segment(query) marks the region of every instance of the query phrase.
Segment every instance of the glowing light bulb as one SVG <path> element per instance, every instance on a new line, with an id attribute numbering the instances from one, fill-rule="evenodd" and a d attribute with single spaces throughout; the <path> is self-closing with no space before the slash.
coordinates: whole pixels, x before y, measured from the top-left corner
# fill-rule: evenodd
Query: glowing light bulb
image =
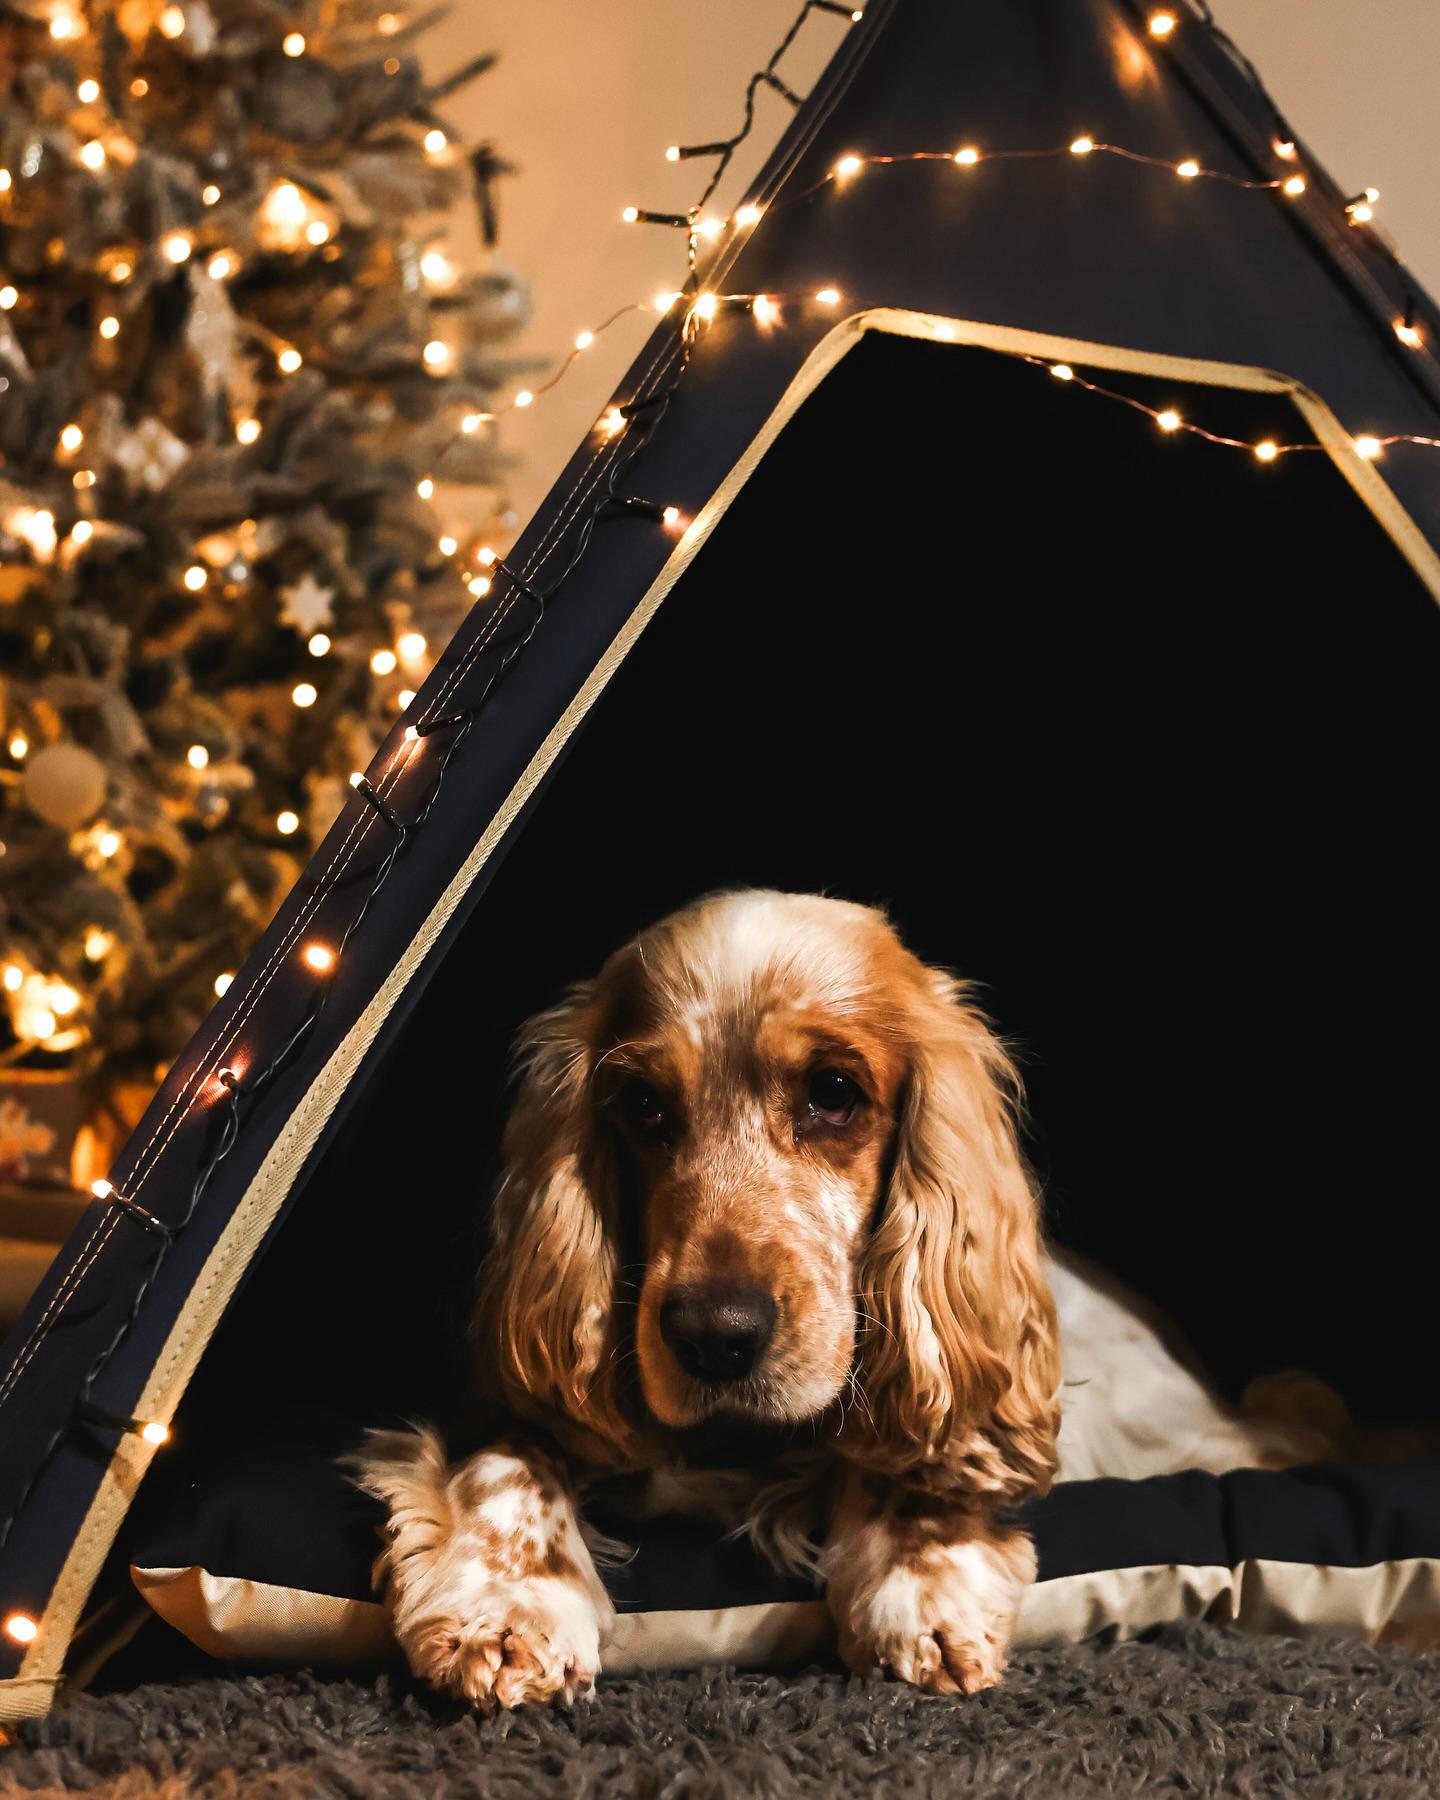
<path id="1" fill-rule="evenodd" d="M 364 782 L 365 778 L 363 771 L 352 771 L 348 779 L 348 784 L 354 789 L 359 787 Z"/>
<path id="2" fill-rule="evenodd" d="M 236 261 L 229 251 L 219 251 L 210 257 L 206 265 L 207 272 L 214 280 L 225 280 L 235 271 Z"/>
<path id="3" fill-rule="evenodd" d="M 734 221 L 737 226 L 748 228 L 758 223 L 763 214 L 764 209 L 759 204 L 748 202 L 739 206 L 734 215 Z"/>
<path id="4" fill-rule="evenodd" d="M 72 478 L 72 485 L 78 490 L 83 490 L 93 485 L 96 479 L 94 471 L 86 469 L 76 470 Z"/>
<path id="5" fill-rule="evenodd" d="M 380 676 L 385 676 L 393 672 L 397 665 L 397 656 L 393 650 L 385 648 L 374 651 L 370 658 L 370 667 L 373 673 Z"/>
<path id="6" fill-rule="evenodd" d="M 1273 151 L 1280 159 L 1288 161 L 1294 160 L 1297 154 L 1297 147 L 1294 141 L 1275 139 L 1272 144 Z"/>
<path id="7" fill-rule="evenodd" d="M 398 640 L 397 649 L 402 657 L 412 661 L 424 656 L 428 647 L 426 636 L 416 631 L 412 631 L 403 634 Z"/>
<path id="8" fill-rule="evenodd" d="M 447 149 L 448 141 L 446 133 L 438 128 L 432 128 L 425 133 L 423 140 L 424 151 L 433 158 L 440 156 Z"/>
<path id="9" fill-rule="evenodd" d="M 1306 192 L 1307 184 L 1304 178 L 1299 175 L 1294 175 L 1284 181 L 1282 190 L 1287 197 L 1298 198 Z"/>
<path id="10" fill-rule="evenodd" d="M 306 946 L 302 954 L 304 962 L 314 971 L 324 973 L 333 968 L 336 959 L 334 951 L 324 944 L 315 942 Z"/>
<path id="11" fill-rule="evenodd" d="M 1171 432 L 1177 431 L 1181 426 L 1183 421 L 1180 414 L 1175 409 L 1163 409 L 1155 415 L 1156 424 L 1162 431 Z"/>
<path id="12" fill-rule="evenodd" d="M 618 406 L 611 406 L 599 422 L 599 428 L 606 437 L 612 437 L 624 430 L 626 421 Z"/>
<path id="13" fill-rule="evenodd" d="M 656 311 L 663 315 L 668 312 L 681 297 L 680 293 L 673 291 L 663 291 L 656 294 L 652 303 Z"/>
<path id="14" fill-rule="evenodd" d="M 168 1442 L 170 1437 L 169 1428 L 162 1422 L 151 1420 L 140 1423 L 138 1433 L 142 1440 L 148 1444 L 158 1447 Z"/>
<path id="15" fill-rule="evenodd" d="M 98 927 L 93 927 L 87 932 L 84 942 L 84 953 L 87 960 L 94 962 L 102 961 L 113 946 L 114 939 L 112 934 Z"/>
<path id="16" fill-rule="evenodd" d="M 814 297 L 819 304 L 830 306 L 839 304 L 842 297 L 840 291 L 833 287 L 826 287 L 817 291 Z"/>
<path id="17" fill-rule="evenodd" d="M 19 1021 L 23 1034 L 42 1041 L 54 1035 L 57 1024 L 54 1014 L 46 1008 L 27 1009 Z"/>
<path id="18" fill-rule="evenodd" d="M 100 97 L 100 84 L 92 78 L 87 78 L 79 83 L 77 89 L 77 97 L 82 104 L 91 104 Z"/>
<path id="19" fill-rule="evenodd" d="M 528 407 L 534 402 L 535 396 L 531 390 L 523 389 L 516 393 L 513 399 L 513 406 L 518 409 L 523 409 Z"/>
<path id="20" fill-rule="evenodd" d="M 1063 381 L 1069 381 L 1074 379 L 1074 372 L 1072 367 L 1064 363 L 1057 363 L 1050 366 L 1050 373 L 1057 379 Z"/>
<path id="21" fill-rule="evenodd" d="M 1176 165 L 1176 173 L 1180 178 L 1188 180 L 1198 177 L 1201 172 L 1199 163 L 1193 159 L 1187 159 Z"/>
<path id="22" fill-rule="evenodd" d="M 64 426 L 59 435 L 59 441 L 62 448 L 68 452 L 73 452 L 78 449 L 84 440 L 84 431 L 77 423 L 71 423 Z"/>
<path id="23" fill-rule="evenodd" d="M 404 689 L 396 697 L 396 704 L 399 710 L 403 712 L 413 705 L 416 698 L 416 690 Z"/>
<path id="24" fill-rule="evenodd" d="M 306 47 L 306 40 L 303 34 L 297 31 L 286 34 L 282 41 L 281 48 L 286 57 L 297 58 L 304 54 Z"/>
<path id="25" fill-rule="evenodd" d="M 108 340 L 112 339 L 118 334 L 120 327 L 119 319 L 113 315 L 106 315 L 99 320 L 98 330 L 101 337 Z"/>
<path id="26" fill-rule="evenodd" d="M 400 16 L 392 12 L 386 12 L 379 17 L 377 24 L 379 32 L 383 35 L 393 35 L 399 30 L 401 23 Z"/>
<path id="27" fill-rule="evenodd" d="M 93 535 L 94 529 L 93 524 L 87 520 L 81 520 L 76 522 L 71 532 L 71 541 L 78 545 L 83 545 L 89 542 Z"/>
<path id="28" fill-rule="evenodd" d="M 122 257 L 115 260 L 111 265 L 108 272 L 109 278 L 113 283 L 121 284 L 128 280 L 133 273 L 133 264 L 127 259 Z"/>
<path id="29" fill-rule="evenodd" d="M 19 1611 L 8 1614 L 4 1623 L 5 1634 L 16 1644 L 27 1645 L 33 1643 L 38 1635 L 38 1623 L 29 1615 Z M 51 23 L 52 36 L 55 31 L 55 22 Z"/>
<path id="30" fill-rule="evenodd" d="M 427 476 L 423 478 L 417 483 L 416 490 L 418 497 L 427 500 L 433 497 L 435 486 L 433 479 Z"/>
<path id="31" fill-rule="evenodd" d="M 454 273 L 453 266 L 447 256 L 439 250 L 429 250 L 421 257 L 420 266 L 422 277 L 433 286 L 443 285 L 449 281 Z"/>
<path id="32" fill-rule="evenodd" d="M 292 690 L 292 702 L 297 708 L 306 709 L 313 705 L 318 697 L 318 691 L 312 683 L 303 682 L 296 685 Z"/>
<path id="33" fill-rule="evenodd" d="M 23 972 L 17 965 L 7 964 L 4 971 L 3 980 L 3 986 L 8 991 L 17 991 L 23 984 Z"/>
<path id="34" fill-rule="evenodd" d="M 57 1016 L 68 1017 L 76 1011 L 80 1004 L 80 994 L 72 987 L 62 982 L 51 985 L 48 996 L 50 1008 Z"/>
<path id="35" fill-rule="evenodd" d="M 107 159 L 104 145 L 98 140 L 90 140 L 83 145 L 79 152 L 79 159 L 84 166 L 94 173 L 104 168 Z"/>
<path id="36" fill-rule="evenodd" d="M 863 166 L 862 158 L 852 153 L 841 158 L 834 167 L 833 175 L 842 182 L 852 177 L 860 171 Z"/>
<path id="37" fill-rule="evenodd" d="M 18 290 L 11 284 L 4 284 L 0 289 L 0 310 L 10 311 L 18 303 Z"/>
<path id="38" fill-rule="evenodd" d="M 662 514 L 662 522 L 667 529 L 676 529 L 683 523 L 683 516 L 677 507 L 671 505 L 664 508 Z"/>
<path id="39" fill-rule="evenodd" d="M 187 751 L 187 761 L 190 767 L 195 770 L 202 770 L 208 766 L 210 759 L 209 750 L 203 744 L 192 744 Z"/>
<path id="40" fill-rule="evenodd" d="M 961 166 L 973 166 L 979 163 L 980 153 L 977 147 L 967 146 L 957 151 L 954 156 L 954 161 Z"/>
<path id="41" fill-rule="evenodd" d="M 418 740 L 419 736 L 418 729 L 412 725 L 406 727 L 403 735 L 406 742 L 412 743 Z"/>
<path id="42" fill-rule="evenodd" d="M 1279 453 L 1279 446 L 1272 440 L 1264 440 L 1254 445 L 1254 454 L 1259 461 L 1268 463 L 1275 460 Z"/>
<path id="43" fill-rule="evenodd" d="M 261 433 L 261 424 L 259 420 L 253 417 L 247 417 L 237 422 L 235 430 L 237 440 L 243 445 L 250 445 L 257 441 Z"/>
<path id="44" fill-rule="evenodd" d="M 469 580 L 467 587 L 471 595 L 477 599 L 485 596 L 491 590 L 492 584 L 490 578 L 477 575 Z"/>
<path id="45" fill-rule="evenodd" d="M 1156 11 L 1151 14 L 1147 22 L 1148 31 L 1152 37 L 1162 40 L 1169 37 L 1176 29 L 1178 22 L 1176 15 L 1168 11 Z"/>
<path id="46" fill-rule="evenodd" d="M 288 374 L 298 371 L 304 361 L 300 352 L 295 347 L 287 347 L 281 351 L 277 357 L 277 365 L 281 372 Z"/>
<path id="47" fill-rule="evenodd" d="M 91 1181 L 90 1188 L 93 1197 L 102 1201 L 108 1199 L 115 1191 L 113 1184 L 107 1179 L 102 1178 Z"/>
<path id="48" fill-rule="evenodd" d="M 756 295 L 751 305 L 752 316 L 762 328 L 770 328 L 777 324 L 780 318 L 780 308 L 774 299 L 766 294 Z"/>
<path id="49" fill-rule="evenodd" d="M 480 425 L 491 419 L 492 414 L 481 412 L 472 412 L 464 416 L 461 421 L 461 431 L 469 436 L 479 429 Z"/>
<path id="50" fill-rule="evenodd" d="M 28 738 L 19 732 L 10 737 L 7 747 L 11 758 L 16 761 L 23 761 L 27 755 L 30 747 Z"/>
<path id="51" fill-rule="evenodd" d="M 221 198 L 221 190 L 214 182 L 206 185 L 202 188 L 201 195 L 202 203 L 208 207 L 217 204 Z"/>
<path id="52" fill-rule="evenodd" d="M 594 341 L 594 333 L 588 330 L 579 332 L 575 340 L 575 349 L 582 352 L 591 346 Z"/>
<path id="53" fill-rule="evenodd" d="M 299 817 L 294 811 L 286 809 L 281 811 L 276 817 L 276 829 L 283 836 L 291 836 L 298 830 L 300 823 Z"/>
<path id="54" fill-rule="evenodd" d="M 1360 201 L 1349 205 L 1346 209 L 1351 225 L 1370 223 L 1373 219 L 1374 215 L 1373 208 L 1368 202 Z"/>
<path id="55" fill-rule="evenodd" d="M 1072 141 L 1069 147 L 1071 153 L 1080 156 L 1088 155 L 1095 149 L 1094 139 L 1087 135 L 1081 135 Z"/>
<path id="56" fill-rule="evenodd" d="M 330 225 L 325 220 L 316 218 L 310 221 L 305 228 L 305 237 L 307 242 L 318 247 L 327 241 L 331 233 Z"/>
<path id="57" fill-rule="evenodd" d="M 130 84 L 130 93 L 137 98 L 143 98 L 148 94 L 149 88 L 148 80 L 143 77 L 135 77 Z"/>
<path id="58" fill-rule="evenodd" d="M 678 162 L 681 158 L 681 146 L 672 144 L 665 149 L 665 159 L 669 162 Z"/>
<path id="59" fill-rule="evenodd" d="M 162 250 L 168 261 L 177 266 L 188 260 L 192 252 L 192 241 L 189 235 L 183 232 L 174 232 L 162 239 Z"/>
<path id="60" fill-rule="evenodd" d="M 0 167 L 0 193 L 9 192 L 13 184 L 13 179 L 8 168 Z"/>
<path id="61" fill-rule="evenodd" d="M 622 209 L 621 217 L 623 222 L 633 224 L 639 220 L 639 209 L 633 205 L 628 205 Z"/>
<path id="62" fill-rule="evenodd" d="M 691 308 L 691 315 L 707 323 L 715 318 L 718 308 L 716 296 L 709 292 L 698 295 Z"/>
<path id="63" fill-rule="evenodd" d="M 1406 347 L 1414 349 L 1420 347 L 1423 341 L 1420 331 L 1410 322 L 1402 318 L 1395 321 L 1394 328 L 1396 336 Z"/>
<path id="64" fill-rule="evenodd" d="M 434 339 L 425 344 L 422 354 L 425 365 L 434 371 L 442 371 L 450 365 L 453 354 L 451 347 L 442 340 Z"/>
<path id="65" fill-rule="evenodd" d="M 476 560 L 486 567 L 492 567 L 498 560 L 497 554 L 490 546 L 483 546 L 476 551 Z"/>
<path id="66" fill-rule="evenodd" d="M 314 633 L 307 642 L 307 651 L 313 656 L 319 658 L 327 654 L 332 646 L 332 641 L 326 633 Z"/>
<path id="67" fill-rule="evenodd" d="M 725 221 L 721 218 L 712 215 L 701 219 L 694 228 L 696 235 L 708 242 L 714 242 L 723 233 L 725 226 Z"/>
<path id="68" fill-rule="evenodd" d="M 79 35 L 83 27 L 78 17 L 67 9 L 58 10 L 49 23 L 49 33 L 54 40 L 63 42 Z"/>
<path id="69" fill-rule="evenodd" d="M 161 12 L 158 23 L 162 35 L 172 40 L 177 39 L 183 34 L 186 26 L 186 18 L 183 9 L 177 5 L 168 5 Z"/>
<path id="70" fill-rule="evenodd" d="M 1380 197 L 1380 190 L 1373 186 L 1367 186 L 1363 192 L 1364 199 L 1372 205 L 1379 202 Z"/>
<path id="71" fill-rule="evenodd" d="M 201 564 L 195 564 L 188 567 L 184 572 L 183 579 L 184 587 L 193 592 L 198 592 L 206 586 L 208 581 L 208 572 Z"/>
<path id="72" fill-rule="evenodd" d="M 101 857 L 108 860 L 116 855 L 121 847 L 122 841 L 120 835 L 112 830 L 108 830 L 101 833 L 96 841 L 96 848 Z"/>
<path id="73" fill-rule="evenodd" d="M 457 540 L 452 536 L 447 534 L 440 537 L 437 541 L 437 547 L 441 554 L 448 557 L 454 555 L 458 547 Z"/>

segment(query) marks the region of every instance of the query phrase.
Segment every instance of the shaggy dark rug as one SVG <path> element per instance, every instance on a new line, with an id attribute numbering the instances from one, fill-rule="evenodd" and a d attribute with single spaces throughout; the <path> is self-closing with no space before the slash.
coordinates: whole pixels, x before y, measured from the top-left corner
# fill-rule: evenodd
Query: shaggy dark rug
<path id="1" fill-rule="evenodd" d="M 1132 1645 L 1079 1647 L 1019 1656 L 1004 1688 L 971 1700 L 925 1699 L 902 1687 L 814 1670 L 786 1679 L 719 1671 L 607 1681 L 595 1702 L 568 1713 L 520 1713 L 483 1721 L 390 1678 L 326 1681 L 304 1674 L 198 1679 L 79 1699 L 48 1718 L 12 1728 L 13 1744 L 0 1761 L 0 1794 L 88 1793 L 128 1800 L 154 1796 L 483 1796 L 506 1800 L 620 1794 L 651 1800 L 728 1796 L 1215 1794 L 1385 1797 L 1440 1792 L 1440 1655 L 1248 1636 L 1207 1628 L 1170 1628 Z"/>

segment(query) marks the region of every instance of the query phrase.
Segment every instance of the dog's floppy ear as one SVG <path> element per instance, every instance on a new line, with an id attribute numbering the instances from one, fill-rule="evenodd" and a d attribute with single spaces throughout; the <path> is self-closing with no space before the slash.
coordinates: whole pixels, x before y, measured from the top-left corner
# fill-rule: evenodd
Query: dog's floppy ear
<path id="1" fill-rule="evenodd" d="M 613 1376 L 616 1361 L 614 1292 L 619 1263 L 618 1200 L 609 1136 L 591 1128 L 590 1086 L 597 1019 L 594 983 L 573 986 L 560 1004 L 528 1021 L 517 1040 L 518 1090 L 503 1139 L 504 1168 L 494 1201 L 492 1243 L 484 1264 L 471 1328 L 482 1389 L 498 1393 L 518 1415 L 558 1414 L 580 1425 L 598 1453 L 624 1442 L 630 1434 L 617 1405 Z"/>
<path id="2" fill-rule="evenodd" d="M 875 1471 L 1012 1498 L 1048 1487 L 1054 1471 L 1059 1361 L 1054 1309 L 1041 1265 L 1036 1202 L 1018 1152 L 1014 1113 L 1019 1080 L 1001 1043 L 952 977 L 927 969 L 910 1002 L 910 1067 L 887 1194 L 859 1268 L 860 1333 L 855 1403 L 848 1411 L 839 1446 L 849 1458 Z"/>

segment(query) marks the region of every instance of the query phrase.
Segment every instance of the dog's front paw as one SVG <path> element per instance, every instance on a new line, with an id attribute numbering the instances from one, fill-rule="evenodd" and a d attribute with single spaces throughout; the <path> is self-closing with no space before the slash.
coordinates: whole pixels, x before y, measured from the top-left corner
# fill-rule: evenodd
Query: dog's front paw
<path id="1" fill-rule="evenodd" d="M 976 1693 L 1001 1681 L 1020 1597 L 1035 1573 L 1033 1553 L 1027 1539 L 1016 1538 L 999 1545 L 992 1543 L 928 1544 L 911 1558 L 893 1563 L 873 1578 L 830 1590 L 841 1656 L 852 1672 L 865 1673 L 878 1668 L 932 1694 Z"/>
<path id="2" fill-rule="evenodd" d="M 590 1600 L 579 1584 L 554 1578 L 498 1583 L 481 1590 L 464 1614 L 416 1619 L 397 1632 L 411 1671 L 441 1691 L 460 1698 L 485 1711 L 536 1703 L 571 1702 L 591 1690 L 600 1667 L 600 1621 Z"/>

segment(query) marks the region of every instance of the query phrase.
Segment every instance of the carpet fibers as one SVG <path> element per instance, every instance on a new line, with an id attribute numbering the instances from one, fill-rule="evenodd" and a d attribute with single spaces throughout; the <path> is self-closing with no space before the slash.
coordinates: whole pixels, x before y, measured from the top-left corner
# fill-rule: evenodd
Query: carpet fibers
<path id="1" fill-rule="evenodd" d="M 1082 1646 L 1018 1656 L 1003 1688 L 971 1700 L 926 1699 L 905 1688 L 815 1669 L 789 1679 L 720 1671 L 606 1681 L 595 1701 L 570 1713 L 528 1712 L 481 1720 L 395 1679 L 326 1680 L 303 1674 L 197 1678 L 79 1699 L 47 1718 L 11 1728 L 11 1746 L 0 1755 L 0 1795 L 85 1793 L 129 1800 L 191 1796 L 470 1796 L 510 1800 L 547 1795 L 675 1800 L 714 1796 L 1271 1794 L 1378 1797 L 1440 1793 L 1440 1656 L 1330 1642 L 1298 1642 L 1198 1627 L 1165 1629 L 1136 1644 Z"/>

